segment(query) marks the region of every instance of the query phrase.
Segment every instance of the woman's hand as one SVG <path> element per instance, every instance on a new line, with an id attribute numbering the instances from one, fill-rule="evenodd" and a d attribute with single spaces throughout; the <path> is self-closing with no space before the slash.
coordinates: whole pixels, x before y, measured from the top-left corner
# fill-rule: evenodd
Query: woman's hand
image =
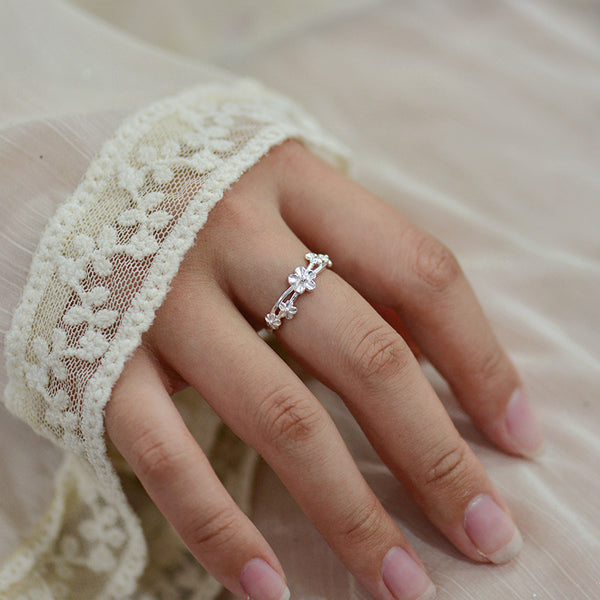
<path id="1" fill-rule="evenodd" d="M 276 335 L 289 353 L 341 396 L 383 460 L 412 494 L 430 520 L 464 554 L 476 561 L 505 562 L 519 551 L 521 540 L 507 507 L 474 454 L 456 430 L 402 335 L 404 330 L 445 378 L 477 426 L 502 449 L 513 454 L 534 455 L 542 444 L 542 432 L 526 400 L 518 374 L 496 340 L 455 258 L 442 244 L 403 218 L 396 210 L 309 153 L 292 140 L 276 148 L 244 175 L 214 208 L 193 249 L 188 254 L 154 323 L 120 378 L 106 412 L 107 431 L 152 498 L 202 565 L 235 594 L 258 600 L 279 600 L 288 594 L 281 565 L 263 537 L 227 494 L 171 401 L 170 393 L 188 384 L 196 388 L 239 437 L 257 450 L 274 470 L 347 567 L 377 599 L 430 597 L 434 590 L 416 554 L 363 479 L 327 412 L 282 359 L 254 331 L 265 326 L 264 317 L 287 286 L 286 279 L 309 250 L 329 254 L 334 266 L 318 275 L 316 291 L 297 298 L 298 312 L 292 320 L 285 320 Z"/>

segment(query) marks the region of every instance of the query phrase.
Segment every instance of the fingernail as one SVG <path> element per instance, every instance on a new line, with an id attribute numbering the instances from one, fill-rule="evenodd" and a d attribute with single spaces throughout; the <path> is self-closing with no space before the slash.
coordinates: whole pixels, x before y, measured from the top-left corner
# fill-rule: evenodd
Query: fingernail
<path id="1" fill-rule="evenodd" d="M 522 539 L 519 531 L 507 513 L 502 510 L 489 494 L 480 494 L 472 500 L 466 509 L 464 523 L 465 531 L 480 553 L 493 563 L 501 564 L 507 562 L 513 558 L 520 552 L 522 545 Z"/>
<path id="2" fill-rule="evenodd" d="M 254 558 L 247 563 L 242 570 L 240 577 L 240 583 L 244 591 L 248 596 L 249 600 L 290 600 L 290 591 L 279 574 L 265 561 L 259 558 Z"/>
<path id="3" fill-rule="evenodd" d="M 435 586 L 417 562 L 401 547 L 392 547 L 385 556 L 382 566 L 382 578 L 387 588 L 396 600 L 432 600 L 435 595 Z"/>
<path id="4" fill-rule="evenodd" d="M 508 433 L 516 445 L 518 450 L 525 456 L 532 457 L 539 455 L 544 450 L 544 444 L 542 428 L 531 406 L 523 389 L 518 387 L 513 394 L 507 406 L 505 414 L 505 420 Z"/>

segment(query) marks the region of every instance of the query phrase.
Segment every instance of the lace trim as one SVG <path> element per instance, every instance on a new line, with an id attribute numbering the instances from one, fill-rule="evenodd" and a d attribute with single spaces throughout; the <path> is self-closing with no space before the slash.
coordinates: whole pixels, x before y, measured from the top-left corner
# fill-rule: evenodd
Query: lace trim
<path id="1" fill-rule="evenodd" d="M 91 599 L 105 584 L 102 579 L 111 580 L 110 573 L 118 569 L 136 573 L 143 571 L 146 560 L 146 548 L 139 524 L 119 486 L 118 490 L 101 486 L 89 466 L 73 455 L 67 455 L 55 479 L 55 494 L 34 532 L 22 544 L 0 571 L 0 597 L 4 599 L 81 598 L 83 594 Z M 117 579 L 105 588 L 102 597 L 125 598 L 131 591 L 124 580 Z M 129 543 L 137 548 L 137 553 L 120 553 L 130 535 Z M 116 563 L 121 560 L 126 561 L 122 566 Z M 90 572 L 96 575 L 90 578 Z"/>
<path id="2" fill-rule="evenodd" d="M 81 564 L 75 569 L 53 569 L 53 598 L 68 598 L 81 580 L 87 580 L 88 598 L 123 598 L 132 593 L 145 561 L 145 547 L 139 523 L 127 503 L 117 476 L 107 456 L 104 437 L 103 412 L 113 386 L 164 299 L 181 261 L 224 191 L 272 147 L 290 138 L 297 138 L 328 159 L 342 164 L 344 150 L 322 132 L 316 122 L 285 98 L 268 91 L 253 82 L 244 81 L 229 85 L 205 85 L 148 107 L 125 122 L 103 148 L 72 197 L 61 206 L 48 225 L 35 254 L 21 304 L 15 312 L 6 343 L 9 384 L 6 391 L 6 406 L 46 437 L 84 459 L 79 469 L 68 463 L 79 479 L 90 482 L 78 490 L 84 505 L 63 515 L 63 523 L 70 521 L 71 539 L 55 528 L 50 536 L 63 554 L 78 552 Z M 32 567 L 25 551 L 7 566 L 13 583 L 24 579 Z M 110 514 L 109 543 L 99 534 Z M 96 497 L 101 497 L 106 509 L 95 507 Z M 88 467 L 96 478 L 83 476 Z M 80 550 L 86 545 L 91 548 L 87 555 Z"/>

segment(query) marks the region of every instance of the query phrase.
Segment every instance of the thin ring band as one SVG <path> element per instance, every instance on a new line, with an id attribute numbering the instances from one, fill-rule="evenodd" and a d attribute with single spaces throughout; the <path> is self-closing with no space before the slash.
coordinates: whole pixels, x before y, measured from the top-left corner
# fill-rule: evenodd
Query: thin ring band
<path id="1" fill-rule="evenodd" d="M 301 266 L 297 267 L 288 277 L 288 281 L 291 285 L 287 289 L 279 298 L 271 310 L 265 317 L 265 321 L 270 329 L 275 330 L 281 326 L 282 318 L 291 319 L 297 312 L 297 308 L 294 304 L 295 299 L 301 294 L 305 292 L 314 290 L 316 285 L 315 278 L 324 269 L 332 266 L 332 262 L 326 254 L 318 254 L 311 252 L 305 253 L 305 258 L 309 263 L 307 267 Z"/>

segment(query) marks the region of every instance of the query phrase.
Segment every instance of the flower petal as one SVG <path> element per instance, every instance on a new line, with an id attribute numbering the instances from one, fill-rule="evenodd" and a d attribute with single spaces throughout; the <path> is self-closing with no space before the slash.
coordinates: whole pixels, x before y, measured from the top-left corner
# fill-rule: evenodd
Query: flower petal
<path id="1" fill-rule="evenodd" d="M 145 211 L 136 208 L 124 211 L 119 216 L 117 220 L 120 225 L 124 227 L 134 226 L 144 221 L 146 217 Z"/>
<path id="2" fill-rule="evenodd" d="M 106 328 L 112 326 L 116 321 L 119 315 L 118 311 L 103 309 L 94 314 L 94 323 L 97 327 L 102 328 Z"/>
<path id="3" fill-rule="evenodd" d="M 90 362 L 98 359 L 105 353 L 108 348 L 109 344 L 106 338 L 99 332 L 91 328 L 89 328 L 83 336 L 79 340 L 79 347 L 74 350 L 73 353 L 76 357 Z"/>
<path id="4" fill-rule="evenodd" d="M 128 244 L 123 247 L 124 252 L 136 260 L 141 260 L 157 252 L 159 248 L 158 243 L 153 235 L 144 227 L 132 236 Z"/>
<path id="5" fill-rule="evenodd" d="M 88 303 L 95 307 L 98 307 L 103 305 L 109 300 L 110 296 L 110 291 L 106 287 L 102 286 L 95 286 L 91 291 L 86 293 L 83 299 L 84 303 Z"/>
<path id="6" fill-rule="evenodd" d="M 174 176 L 174 172 L 169 166 L 165 165 L 159 165 L 154 168 L 152 173 L 153 179 L 158 185 L 163 185 L 169 183 L 173 180 Z"/>
<path id="7" fill-rule="evenodd" d="M 113 266 L 109 259 L 97 252 L 92 259 L 92 266 L 95 273 L 100 277 L 107 277 L 111 275 L 113 271 Z"/>
<path id="8" fill-rule="evenodd" d="M 165 211 L 155 211 L 148 216 L 148 223 L 149 227 L 153 230 L 157 230 L 165 228 L 173 219 L 172 215 Z"/>
<path id="9" fill-rule="evenodd" d="M 67 311 L 63 317 L 63 322 L 67 325 L 72 326 L 76 326 L 89 321 L 92 317 L 92 311 L 88 308 L 81 306 L 77 305 L 72 307 Z"/>
<path id="10" fill-rule="evenodd" d="M 166 195 L 162 192 L 149 192 L 142 197 L 137 200 L 137 206 L 145 211 L 149 211 L 154 209 L 157 205 L 164 201 Z"/>

